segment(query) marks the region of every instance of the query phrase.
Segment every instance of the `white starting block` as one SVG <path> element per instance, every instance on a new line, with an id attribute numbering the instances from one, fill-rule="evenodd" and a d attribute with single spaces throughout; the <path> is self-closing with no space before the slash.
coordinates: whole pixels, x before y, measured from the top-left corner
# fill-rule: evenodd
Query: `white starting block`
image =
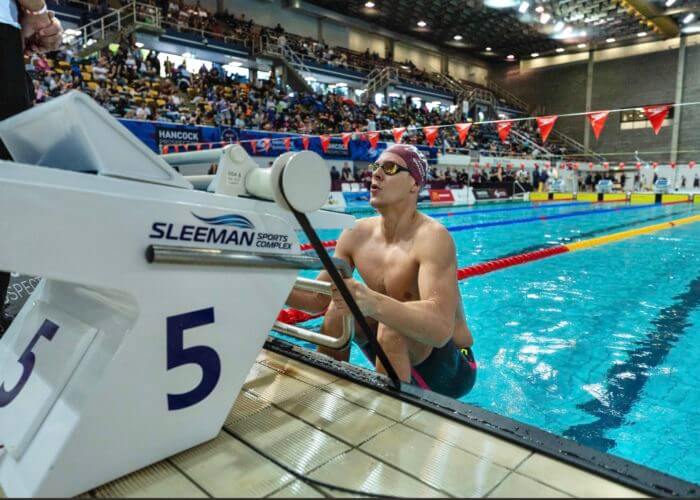
<path id="1" fill-rule="evenodd" d="M 238 145 L 223 151 L 214 194 L 196 190 L 166 162 L 145 147 L 104 110 L 83 94 L 72 93 L 0 123 L 0 134 L 17 162 L 0 162 L 0 268 L 44 277 L 0 343 L 0 441 L 6 448 L 0 459 L 0 486 L 9 497 L 75 495 L 216 437 L 296 278 L 297 270 L 312 260 L 300 254 L 293 215 L 277 203 L 228 194 L 251 194 L 279 200 L 279 175 L 291 205 L 312 213 L 326 202 L 331 179 L 321 159 L 309 152 L 285 155 L 266 173 L 243 167 L 249 159 Z M 350 227 L 354 219 L 344 214 L 309 213 L 310 222 L 320 228 Z M 158 263 L 157 248 L 166 253 L 171 249 L 180 256 Z"/>

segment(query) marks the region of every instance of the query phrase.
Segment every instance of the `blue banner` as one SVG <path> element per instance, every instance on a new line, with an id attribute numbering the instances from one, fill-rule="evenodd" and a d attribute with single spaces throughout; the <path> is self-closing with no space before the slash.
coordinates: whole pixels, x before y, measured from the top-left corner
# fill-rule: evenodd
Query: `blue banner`
<path id="1" fill-rule="evenodd" d="M 283 139 L 287 137 L 291 138 L 291 151 L 300 151 L 304 149 L 302 137 L 296 134 L 269 132 L 254 130 L 242 130 L 231 127 L 216 127 L 121 119 L 120 122 L 139 139 L 155 152 L 162 153 L 165 146 L 179 145 L 178 151 L 188 151 L 213 147 L 219 147 L 224 143 L 231 143 L 241 140 L 248 153 L 255 156 L 276 157 L 287 151 Z M 341 138 L 337 137 L 332 138 L 324 154 L 319 136 L 309 136 L 308 150 L 313 151 L 327 159 L 347 160 L 373 162 L 388 147 L 388 143 L 380 142 L 374 150 L 367 140 L 355 139 L 349 141 L 347 150 L 343 145 Z M 432 162 L 437 159 L 437 148 L 419 145 L 418 147 Z M 244 141 L 255 141 L 255 146 L 250 142 Z M 264 139 L 270 139 L 269 143 Z"/>

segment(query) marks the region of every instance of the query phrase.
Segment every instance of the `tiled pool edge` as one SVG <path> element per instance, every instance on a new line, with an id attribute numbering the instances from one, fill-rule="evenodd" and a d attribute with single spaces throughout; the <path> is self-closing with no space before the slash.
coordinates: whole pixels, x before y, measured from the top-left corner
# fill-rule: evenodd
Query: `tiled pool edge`
<path id="1" fill-rule="evenodd" d="M 266 349 L 328 372 L 353 382 L 373 389 L 447 418 L 501 438 L 515 444 L 640 491 L 655 496 L 672 496 L 697 497 L 700 492 L 700 486 L 650 468 L 635 463 L 579 444 L 574 441 L 489 411 L 405 384 L 401 393 L 393 390 L 387 378 L 347 363 L 339 363 L 320 355 L 277 339 L 269 338 L 265 345 Z"/>

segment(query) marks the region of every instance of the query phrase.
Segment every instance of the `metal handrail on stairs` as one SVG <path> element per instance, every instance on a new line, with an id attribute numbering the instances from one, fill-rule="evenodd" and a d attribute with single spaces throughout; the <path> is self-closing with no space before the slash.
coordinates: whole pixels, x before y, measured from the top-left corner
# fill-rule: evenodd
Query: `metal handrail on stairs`
<path id="1" fill-rule="evenodd" d="M 369 103 L 375 93 L 385 90 L 390 85 L 399 83 L 399 74 L 398 69 L 392 66 L 388 66 L 375 69 L 368 75 L 365 86 L 365 92 L 363 95 L 363 99 Z"/>
<path id="2" fill-rule="evenodd" d="M 132 31 L 140 27 L 161 28 L 161 11 L 157 7 L 147 4 L 133 2 L 118 9 L 112 10 L 103 16 L 88 23 L 78 28 L 66 30 L 63 39 L 63 45 L 78 52 L 82 52 L 95 44 L 127 29 Z"/>

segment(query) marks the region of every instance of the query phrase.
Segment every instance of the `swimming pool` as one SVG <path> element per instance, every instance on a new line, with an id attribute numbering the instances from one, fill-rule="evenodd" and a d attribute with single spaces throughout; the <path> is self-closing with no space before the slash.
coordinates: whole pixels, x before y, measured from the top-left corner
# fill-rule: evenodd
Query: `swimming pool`
<path id="1" fill-rule="evenodd" d="M 700 324 L 700 222 L 578 252 L 564 254 L 460 281 L 459 285 L 468 322 L 476 340 L 474 350 L 480 367 L 476 386 L 463 401 L 689 481 L 700 483 L 700 393 L 695 388 L 700 372 L 700 347 L 692 336 Z M 451 229 L 458 251 L 458 267 L 551 246 L 663 222 L 699 213 L 690 205 L 627 205 L 565 203 L 557 204 L 510 204 L 468 209 L 454 208 L 425 210 Z M 352 349 L 351 362 L 369 367 L 358 349 Z M 320 231 L 321 239 L 336 239 L 339 231 Z M 319 319 L 305 324 L 318 326 Z"/>

